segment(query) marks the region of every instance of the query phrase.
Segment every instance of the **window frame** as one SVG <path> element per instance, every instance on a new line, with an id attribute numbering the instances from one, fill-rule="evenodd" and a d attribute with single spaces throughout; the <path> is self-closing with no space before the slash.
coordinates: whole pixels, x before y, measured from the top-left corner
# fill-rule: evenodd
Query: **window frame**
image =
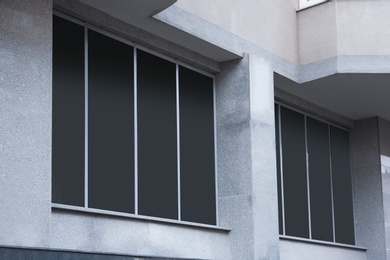
<path id="1" fill-rule="evenodd" d="M 85 131 L 84 136 L 85 140 L 84 163 L 84 207 L 51 202 L 52 209 L 65 210 L 70 210 L 84 212 L 125 217 L 162 222 L 209 228 L 227 231 L 231 230 L 219 226 L 218 197 L 218 163 L 217 150 L 216 93 L 215 74 L 203 70 L 188 64 L 180 60 L 161 53 L 144 46 L 140 45 L 135 41 L 129 40 L 106 30 L 54 9 L 52 15 L 82 26 L 84 30 L 84 74 L 85 106 L 84 110 L 85 116 L 84 121 Z M 90 208 L 88 204 L 88 30 L 92 30 L 96 32 L 130 46 L 133 47 L 134 81 L 134 213 L 127 213 L 102 209 Z M 140 215 L 138 211 L 138 129 L 137 90 L 137 50 L 143 51 L 165 60 L 171 62 L 175 65 L 176 89 L 176 119 L 177 159 L 178 219 L 171 219 L 144 215 Z M 208 224 L 185 221 L 181 220 L 180 179 L 180 126 L 179 85 L 179 66 L 189 69 L 212 79 L 213 121 L 214 156 L 215 204 L 215 224 Z"/>
<path id="2" fill-rule="evenodd" d="M 284 239 L 308 242 L 320 244 L 340 246 L 340 247 L 364 249 L 357 246 L 356 235 L 356 215 L 353 183 L 352 152 L 352 144 L 351 140 L 350 129 L 344 127 L 325 118 L 313 114 L 308 111 L 293 105 L 287 104 L 280 100 L 275 99 L 275 106 L 277 106 L 277 110 L 274 114 L 278 113 L 278 122 L 274 123 L 278 125 L 279 132 L 277 133 L 279 141 L 279 147 L 275 148 L 279 150 L 279 165 L 277 165 L 280 171 L 280 179 L 282 218 L 283 231 L 281 235 L 279 232 L 279 238 Z M 308 154 L 307 137 L 307 117 L 308 117 L 328 125 L 329 148 L 331 144 L 331 138 L 330 140 L 331 133 L 330 129 L 333 127 L 348 132 L 349 136 L 349 140 L 350 162 L 349 160 L 351 183 L 351 190 L 353 222 L 354 232 L 354 244 L 340 243 L 336 241 L 336 232 L 335 228 L 333 186 L 332 168 L 331 149 L 329 149 L 330 167 L 331 192 L 333 239 L 333 241 L 320 240 L 312 238 L 311 221 L 310 189 L 309 176 Z M 304 116 L 305 136 L 306 165 L 307 187 L 307 193 L 308 197 L 307 201 L 308 205 L 308 212 L 309 238 L 304 238 L 290 235 L 286 235 L 285 222 L 284 190 L 283 169 L 283 154 L 282 139 L 281 108 L 283 107 L 289 109 Z"/>

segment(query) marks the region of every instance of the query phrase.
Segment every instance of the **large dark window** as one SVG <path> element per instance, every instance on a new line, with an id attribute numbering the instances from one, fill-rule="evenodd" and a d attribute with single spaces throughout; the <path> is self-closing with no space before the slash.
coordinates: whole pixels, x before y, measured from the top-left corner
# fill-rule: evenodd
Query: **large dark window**
<path id="1" fill-rule="evenodd" d="M 54 15 L 53 26 L 53 157 L 52 199 L 53 203 L 186 221 L 216 225 L 216 191 L 214 143 L 214 107 L 213 78 L 194 71 L 178 64 L 145 51 L 137 49 L 128 44 L 91 29 Z"/>
<path id="2" fill-rule="evenodd" d="M 349 133 L 346 131 L 293 110 L 280 105 L 275 106 L 277 157 L 278 169 L 279 227 L 281 235 L 348 244 L 354 244 L 354 226 L 352 192 L 350 162 Z"/>

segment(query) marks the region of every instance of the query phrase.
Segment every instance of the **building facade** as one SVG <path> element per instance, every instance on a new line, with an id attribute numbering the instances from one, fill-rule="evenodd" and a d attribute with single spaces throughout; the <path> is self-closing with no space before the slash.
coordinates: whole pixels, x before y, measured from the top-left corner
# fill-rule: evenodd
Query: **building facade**
<path id="1" fill-rule="evenodd" d="M 390 105 L 390 56 L 389 1 L 330 0 L 320 1 L 275 0 L 271 1 L 181 0 L 52 0 L 22 1 L 1 0 L 0 7 L 0 259 L 330 259 L 390 259 Z"/>

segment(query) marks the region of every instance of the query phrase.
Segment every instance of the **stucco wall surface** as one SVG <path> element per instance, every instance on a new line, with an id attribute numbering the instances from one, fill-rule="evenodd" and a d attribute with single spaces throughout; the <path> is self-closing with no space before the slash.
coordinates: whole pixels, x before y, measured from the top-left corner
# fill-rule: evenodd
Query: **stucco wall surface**
<path id="1" fill-rule="evenodd" d="M 2 0 L 0 5 L 0 169 L 0 244 L 7 244 L 28 246 L 47 245 L 50 221 L 51 179 L 51 98 L 52 88 L 51 84 L 52 72 L 51 54 L 52 38 L 52 8 L 51 1 L 22 1 Z"/>
<path id="2" fill-rule="evenodd" d="M 212 1 L 206 0 L 199 0 L 195 1 L 189 0 L 178 0 L 175 5 L 191 13 L 220 27 L 225 30 L 243 38 L 269 51 L 278 55 L 292 63 L 297 64 L 298 60 L 297 51 L 297 35 L 296 6 L 297 2 L 293 0 L 266 0 L 262 1 L 252 0 L 246 0 L 245 2 L 233 0 L 216 0 Z"/>
<path id="3" fill-rule="evenodd" d="M 299 11 L 297 14 L 298 18 L 298 36 L 299 64 L 303 65 L 337 56 L 364 56 L 368 57 L 373 56 L 390 56 L 390 43 L 389 45 L 390 34 L 389 23 L 390 1 L 384 0 L 363 1 L 359 0 L 333 0 L 314 7 Z"/>
<path id="4" fill-rule="evenodd" d="M 385 259 L 390 259 L 390 121 L 385 120 L 379 117 L 379 131 L 380 153 L 380 158 L 382 178 L 383 207 L 384 209 L 385 233 L 386 239 L 386 254 L 387 258 Z"/>
<path id="5" fill-rule="evenodd" d="M 318 244 L 287 240 L 280 240 L 280 244 L 281 260 L 310 260 L 314 259 L 319 260 L 330 260 L 328 259 L 337 260 L 364 260 L 368 259 L 364 250 L 345 248 L 335 246 L 331 246 Z"/>

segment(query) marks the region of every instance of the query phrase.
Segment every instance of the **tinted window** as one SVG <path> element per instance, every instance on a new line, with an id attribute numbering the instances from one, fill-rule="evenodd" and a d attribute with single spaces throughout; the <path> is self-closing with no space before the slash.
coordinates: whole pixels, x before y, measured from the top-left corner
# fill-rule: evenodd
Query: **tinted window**
<path id="1" fill-rule="evenodd" d="M 177 132 L 176 109 L 176 66 L 175 64 L 143 51 L 137 50 L 137 75 L 138 83 L 137 87 L 138 97 L 138 147 L 139 213 L 144 215 L 177 219 L 178 215 L 177 161 Z"/>
<path id="2" fill-rule="evenodd" d="M 55 16 L 53 19 L 53 97 L 52 147 L 52 202 L 57 203 L 79 206 L 84 206 L 84 140 L 85 132 L 84 127 L 85 123 L 84 108 L 85 104 L 84 73 L 84 27 Z"/>
<path id="3" fill-rule="evenodd" d="M 306 159 L 305 136 L 305 121 L 303 115 L 291 110 L 281 107 L 281 114 L 282 123 L 281 128 L 282 142 L 283 164 L 283 175 L 285 222 L 286 235 L 309 238 L 308 206 L 307 189 Z"/>
<path id="4" fill-rule="evenodd" d="M 309 157 L 308 163 L 309 167 L 310 193 L 311 230 L 313 239 L 329 241 L 333 241 L 333 231 L 331 185 L 330 161 L 329 140 L 329 136 L 328 125 L 317 120 L 307 117 L 307 145 Z"/>
<path id="5" fill-rule="evenodd" d="M 216 224 L 215 193 L 215 176 L 214 147 L 214 117 L 213 94 L 213 79 L 196 72 L 180 66 L 179 74 L 180 96 L 180 163 L 181 169 L 180 173 L 181 177 L 181 214 L 182 220 L 190 221 L 208 224 Z"/>

